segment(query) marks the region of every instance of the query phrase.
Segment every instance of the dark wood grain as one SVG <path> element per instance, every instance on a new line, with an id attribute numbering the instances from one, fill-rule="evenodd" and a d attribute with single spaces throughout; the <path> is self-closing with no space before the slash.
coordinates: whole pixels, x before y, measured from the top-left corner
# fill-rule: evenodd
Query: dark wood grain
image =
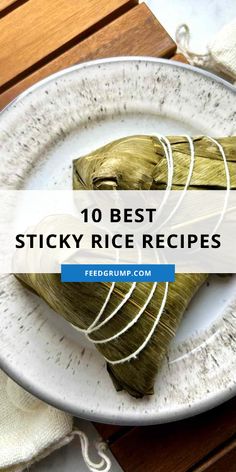
<path id="1" fill-rule="evenodd" d="M 215 454 L 213 453 L 212 457 L 205 461 L 201 466 L 194 468 L 193 472 L 236 472 L 236 439 L 232 440 L 227 446 L 223 447 L 221 450 L 216 452 Z"/>
<path id="2" fill-rule="evenodd" d="M 236 426 L 236 398 L 222 406 L 203 414 L 190 419 L 175 423 L 157 426 L 137 428 L 126 434 L 111 445 L 111 450 L 125 471 L 126 472 L 186 472 L 201 460 L 214 449 L 234 435 Z"/>
<path id="3" fill-rule="evenodd" d="M 145 4 L 140 4 L 92 35 L 87 39 L 79 43 L 61 55 L 16 84 L 8 89 L 0 95 L 0 108 L 2 108 L 20 93 L 41 79 L 46 77 L 51 74 L 79 62 L 93 59 L 113 56 L 134 55 L 139 55 L 159 57 L 170 57 L 175 53 L 176 45 Z"/>

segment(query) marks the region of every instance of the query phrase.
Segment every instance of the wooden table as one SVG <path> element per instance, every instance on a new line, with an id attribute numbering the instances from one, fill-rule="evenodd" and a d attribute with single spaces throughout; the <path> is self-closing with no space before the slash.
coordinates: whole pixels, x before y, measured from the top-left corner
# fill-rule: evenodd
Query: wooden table
<path id="1" fill-rule="evenodd" d="M 34 83 L 52 73 L 79 62 L 104 57 L 124 55 L 143 55 L 170 58 L 186 62 L 184 57 L 176 54 L 176 45 L 145 4 L 139 4 L 134 0 L 0 0 L 0 109 L 21 92 Z M 113 453 L 126 472 L 236 472 L 236 398 L 215 409 L 191 419 L 165 425 L 148 427 L 130 428 L 97 424 L 96 428 L 108 442 Z"/>

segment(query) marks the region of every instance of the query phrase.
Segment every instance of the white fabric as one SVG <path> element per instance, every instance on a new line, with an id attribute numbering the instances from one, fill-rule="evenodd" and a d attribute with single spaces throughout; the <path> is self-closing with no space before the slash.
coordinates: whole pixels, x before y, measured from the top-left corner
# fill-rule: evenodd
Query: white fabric
<path id="1" fill-rule="evenodd" d="M 108 445 L 100 440 L 95 446 L 99 458 L 99 462 L 93 462 L 89 457 L 89 439 L 83 431 L 77 430 L 72 430 L 73 426 L 73 418 L 69 415 L 50 406 L 28 393 L 9 378 L 0 370 L 0 471 L 9 472 L 21 472 L 37 461 L 45 457 L 57 449 L 68 444 L 76 435 L 80 437 L 81 452 L 88 470 L 92 472 L 108 472 L 111 468 L 111 462 L 109 458 L 105 453 Z"/>
<path id="2" fill-rule="evenodd" d="M 189 63 L 196 66 L 210 69 L 234 82 L 236 81 L 236 19 L 235 19 L 222 28 L 218 34 L 212 39 L 208 46 L 208 50 L 206 54 L 199 54 L 193 51 L 189 48 L 190 36 L 190 32 L 188 27 L 185 23 L 179 26 L 176 32 L 176 40 L 179 52 L 182 52 L 186 57 Z"/>
<path id="3" fill-rule="evenodd" d="M 215 65 L 215 69 L 224 74 L 227 75 L 235 81 L 236 79 L 236 19 L 225 26 L 217 35 L 211 42 L 209 46 L 209 50 L 213 61 Z"/>
<path id="4" fill-rule="evenodd" d="M 34 462 L 46 456 L 54 450 L 70 442 L 74 437 L 71 435 L 73 423 L 72 417 L 40 401 L 25 391 L 11 380 L 0 370 L 0 470 L 5 470 L 8 472 L 20 472 L 30 465 Z"/>

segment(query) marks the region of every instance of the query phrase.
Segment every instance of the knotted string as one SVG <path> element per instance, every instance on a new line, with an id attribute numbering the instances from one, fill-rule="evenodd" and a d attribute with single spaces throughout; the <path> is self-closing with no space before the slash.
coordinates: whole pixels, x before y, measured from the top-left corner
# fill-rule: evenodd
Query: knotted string
<path id="1" fill-rule="evenodd" d="M 89 456 L 89 440 L 87 436 L 82 430 L 76 430 L 71 433 L 72 440 L 75 436 L 79 436 L 80 440 L 81 447 L 81 451 L 84 461 L 90 472 L 109 472 L 111 468 L 111 461 L 109 457 L 104 452 L 107 448 L 107 444 L 102 441 L 95 443 L 95 445 L 98 455 L 102 459 L 97 463 L 91 460 Z"/>
<path id="2" fill-rule="evenodd" d="M 189 28 L 187 24 L 182 24 L 177 28 L 176 35 L 176 42 L 178 47 L 178 51 L 182 53 L 186 58 L 190 64 L 195 65 L 199 67 L 210 67 L 212 63 L 212 57 L 210 51 L 208 51 L 204 54 L 200 54 L 195 52 L 191 50 L 189 46 L 190 42 L 190 32 Z"/>

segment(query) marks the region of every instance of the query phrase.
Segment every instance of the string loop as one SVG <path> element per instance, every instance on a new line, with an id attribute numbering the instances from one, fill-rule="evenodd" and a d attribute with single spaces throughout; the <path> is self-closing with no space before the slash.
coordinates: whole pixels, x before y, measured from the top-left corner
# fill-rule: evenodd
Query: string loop
<path id="1" fill-rule="evenodd" d="M 79 430 L 76 430 L 72 432 L 72 437 L 79 436 L 80 440 L 81 447 L 81 451 L 84 461 L 90 472 L 109 472 L 111 469 L 111 462 L 110 458 L 106 455 L 104 451 L 108 448 L 106 443 L 102 441 L 95 443 L 95 445 L 98 455 L 101 459 L 100 462 L 95 462 L 90 459 L 88 450 L 89 448 L 89 440 L 87 436 L 83 431 Z"/>
<path id="2" fill-rule="evenodd" d="M 178 47 L 178 51 L 182 53 L 186 58 L 190 64 L 200 67 L 204 67 L 206 68 L 211 66 L 212 61 L 212 57 L 210 52 L 208 51 L 204 54 L 200 54 L 195 52 L 191 50 L 189 46 L 190 42 L 190 32 L 189 28 L 187 24 L 182 24 L 177 28 L 176 35 L 176 42 Z"/>

